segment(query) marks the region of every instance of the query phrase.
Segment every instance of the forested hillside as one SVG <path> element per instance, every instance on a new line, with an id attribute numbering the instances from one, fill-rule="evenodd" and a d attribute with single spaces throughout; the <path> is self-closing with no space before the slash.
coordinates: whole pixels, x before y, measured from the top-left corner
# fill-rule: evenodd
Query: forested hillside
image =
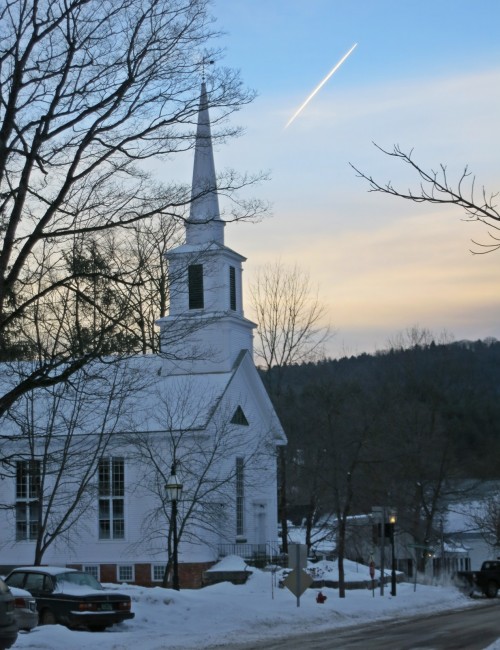
<path id="1" fill-rule="evenodd" d="M 373 505 L 390 505 L 399 508 L 408 530 L 417 527 L 433 527 L 443 502 L 452 498 L 464 478 L 482 480 L 500 478 L 500 342 L 493 339 L 485 341 L 416 345 L 409 348 L 392 349 L 383 353 L 331 360 L 273 369 L 263 375 L 289 440 L 281 461 L 282 486 L 281 505 L 283 519 L 306 519 L 311 522 L 324 512 L 334 512 L 339 516 L 370 511 Z M 425 537 L 427 531 L 412 530 L 416 538 Z"/>

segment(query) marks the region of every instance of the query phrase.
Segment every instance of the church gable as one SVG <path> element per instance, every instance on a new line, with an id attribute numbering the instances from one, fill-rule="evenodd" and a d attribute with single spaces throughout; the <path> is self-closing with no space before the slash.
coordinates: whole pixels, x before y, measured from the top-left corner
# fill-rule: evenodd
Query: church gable
<path id="1" fill-rule="evenodd" d="M 234 405 L 232 411 L 233 417 L 237 417 L 238 407 L 241 407 L 244 417 L 252 428 L 256 427 L 267 440 L 277 445 L 286 444 L 286 437 L 277 415 L 248 350 L 242 350 L 235 365 L 234 373 L 229 383 L 225 396 L 230 399 L 230 403 Z M 231 421 L 232 425 L 240 423 Z"/>

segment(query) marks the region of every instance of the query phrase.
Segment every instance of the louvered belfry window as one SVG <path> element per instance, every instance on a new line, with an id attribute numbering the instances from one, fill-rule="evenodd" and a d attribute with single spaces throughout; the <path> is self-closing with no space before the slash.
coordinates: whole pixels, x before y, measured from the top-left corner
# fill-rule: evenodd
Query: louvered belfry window
<path id="1" fill-rule="evenodd" d="M 229 278 L 230 300 L 230 309 L 235 312 L 237 308 L 236 299 L 236 272 L 235 267 L 231 266 L 229 268 Z"/>
<path id="2" fill-rule="evenodd" d="M 188 282 L 189 304 L 189 309 L 203 309 L 204 307 L 203 272 L 203 264 L 195 264 L 188 267 Z"/>

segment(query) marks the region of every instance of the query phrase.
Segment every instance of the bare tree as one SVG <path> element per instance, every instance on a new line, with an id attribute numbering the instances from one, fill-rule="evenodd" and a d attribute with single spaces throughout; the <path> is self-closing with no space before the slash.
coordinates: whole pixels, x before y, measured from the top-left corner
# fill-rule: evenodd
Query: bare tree
<path id="1" fill-rule="evenodd" d="M 336 547 L 339 575 L 339 597 L 345 598 L 345 579 L 344 560 L 346 556 L 346 543 L 348 518 L 352 512 L 358 492 L 365 488 L 363 468 L 368 456 L 367 451 L 371 425 L 370 418 L 366 410 L 367 397 L 357 384 L 348 382 L 339 385 L 333 378 L 327 378 L 309 387 L 307 407 L 310 414 L 310 426 L 317 439 L 311 445 L 315 455 L 307 473 L 315 477 L 312 481 L 314 488 L 314 498 L 322 501 L 323 511 L 334 515 L 336 528 Z M 326 521 L 326 528 L 331 528 L 331 521 Z"/>
<path id="2" fill-rule="evenodd" d="M 88 364 L 85 369 L 73 374 L 71 382 L 61 383 L 49 388 L 26 392 L 2 419 L 3 439 L 7 438 L 16 455 L 8 463 L 4 459 L 5 474 L 15 478 L 17 494 L 15 506 L 3 506 L 11 511 L 16 523 L 10 529 L 16 533 L 12 543 L 21 540 L 35 541 L 33 563 L 39 565 L 48 549 L 61 543 L 70 547 L 76 530 L 91 503 L 96 499 L 95 481 L 99 460 L 113 449 L 114 434 L 125 415 L 126 400 L 134 386 L 126 366 L 122 364 Z M 17 381 L 16 375 L 30 372 L 25 361 L 16 365 L 10 364 L 10 381 Z"/>
<path id="3" fill-rule="evenodd" d="M 140 333 L 141 349 L 142 353 L 153 352 L 159 352 L 159 345 L 158 334 L 155 324 L 157 319 L 166 316 L 171 296 L 171 287 L 175 280 L 172 270 L 168 265 L 165 253 L 170 249 L 181 243 L 183 233 L 179 223 L 174 220 L 163 220 L 154 218 L 143 221 L 133 226 L 133 230 L 135 235 L 133 253 L 135 260 L 135 265 L 139 270 L 139 280 L 132 290 L 132 303 L 131 308 L 133 321 Z"/>
<path id="4" fill-rule="evenodd" d="M 394 506 L 398 512 L 397 528 L 409 535 L 419 550 L 416 569 L 423 572 L 428 556 L 426 549 L 431 548 L 439 537 L 438 525 L 449 501 L 464 499 L 464 488 L 459 478 L 463 471 L 455 444 L 457 432 L 450 414 L 454 412 L 457 403 L 467 403 L 468 381 L 463 382 L 468 373 L 462 359 L 457 363 L 453 346 L 436 344 L 436 337 L 426 329 L 414 327 L 397 337 L 390 349 L 397 353 L 387 355 L 385 368 L 379 378 L 373 392 L 378 407 L 376 418 L 378 434 L 373 443 L 373 460 L 371 480 L 372 492 L 380 504 Z"/>
<path id="5" fill-rule="evenodd" d="M 111 289 L 141 281 L 137 273 L 126 273 L 111 261 L 105 267 L 68 264 L 68 256 L 84 239 L 93 237 L 96 244 L 103 233 L 114 230 L 124 236 L 127 227 L 153 215 L 161 215 L 164 220 L 183 219 L 191 197 L 189 187 L 173 182 L 161 183 L 145 170 L 142 162 L 155 157 L 164 161 L 194 145 L 193 129 L 198 111 L 199 82 L 203 60 L 219 58 L 209 43 L 215 36 L 207 10 L 208 0 L 9 0 L 0 7 L 0 234 L 0 354 L 4 359 L 8 351 L 38 359 L 35 370 L 9 392 L 0 395 L 0 413 L 5 412 L 20 396 L 33 389 L 64 381 L 107 348 L 106 342 L 125 322 L 115 311 L 107 315 L 105 302 L 95 303 L 93 292 L 86 292 L 81 285 L 99 280 Z M 60 291 L 77 296 L 80 310 L 84 305 L 104 322 L 91 342 L 77 352 L 62 336 L 35 356 L 22 338 L 24 331 L 46 317 L 46 310 L 55 307 Z M 223 125 L 225 117 L 252 98 L 231 70 L 216 68 L 208 80 L 215 141 L 237 134 L 238 130 Z M 262 206 L 255 202 L 238 202 L 236 194 L 231 220 L 256 215 Z M 231 193 L 252 181 L 229 172 L 219 183 L 220 193 Z"/>
<path id="6" fill-rule="evenodd" d="M 459 504 L 460 508 L 459 511 L 471 530 L 478 531 L 481 536 L 484 540 L 491 548 L 494 553 L 500 546 L 500 495 L 497 490 L 485 497 L 481 496 L 471 503 L 463 504 Z M 453 506 L 449 509 L 453 512 Z"/>
<path id="7" fill-rule="evenodd" d="M 417 325 L 412 325 L 404 330 L 397 332 L 394 336 L 389 338 L 387 342 L 388 351 L 398 351 L 422 349 L 428 348 L 432 345 L 443 345 L 452 343 L 454 337 L 445 330 L 437 334 L 425 327 L 421 327 Z"/>
<path id="8" fill-rule="evenodd" d="M 190 378 L 182 377 L 170 381 L 168 392 L 160 391 L 155 402 L 157 406 L 154 418 L 162 433 L 134 432 L 129 438 L 130 454 L 138 467 L 145 467 L 138 480 L 137 491 L 148 495 L 148 501 L 154 505 L 144 515 L 143 534 L 139 543 L 143 545 L 145 539 L 163 555 L 167 549 L 167 562 L 163 584 L 168 587 L 173 555 L 173 527 L 171 507 L 165 491 L 172 465 L 176 467 L 178 477 L 183 485 L 182 498 L 178 505 L 178 522 L 177 539 L 193 544 L 212 542 L 215 546 L 225 539 L 234 539 L 236 530 L 235 491 L 237 469 L 234 459 L 241 458 L 241 468 L 246 472 L 245 489 L 251 488 L 251 468 L 259 471 L 264 467 L 274 467 L 275 448 L 265 443 L 265 432 L 249 435 L 248 427 L 231 423 L 233 412 L 224 408 L 209 417 L 218 398 L 210 392 L 201 395 Z M 199 424 L 208 417 L 210 421 L 206 430 Z"/>
<path id="9" fill-rule="evenodd" d="M 418 190 L 398 190 L 391 181 L 381 184 L 370 175 L 366 174 L 351 164 L 358 176 L 369 182 L 370 191 L 379 192 L 420 203 L 427 203 L 457 206 L 463 210 L 468 221 L 480 222 L 487 227 L 490 243 L 473 242 L 479 249 L 471 252 L 479 254 L 500 250 L 500 213 L 497 206 L 498 192 L 488 193 L 484 187 L 477 191 L 475 177 L 466 166 L 457 182 L 453 183 L 449 180 L 446 165 L 440 164 L 438 170 L 426 170 L 413 160 L 413 149 L 409 153 L 402 150 L 399 145 L 395 145 L 392 151 L 386 150 L 374 143 L 381 152 L 410 166 L 415 173 L 419 184 Z"/>
<path id="10" fill-rule="evenodd" d="M 284 368 L 290 365 L 314 359 L 322 354 L 324 345 L 331 336 L 330 325 L 323 323 L 327 312 L 320 302 L 316 291 L 312 288 L 309 275 L 296 266 L 287 267 L 280 262 L 261 268 L 254 284 L 250 289 L 251 304 L 257 323 L 257 341 L 255 352 L 258 361 L 262 362 L 267 372 L 266 381 L 272 397 L 279 414 L 281 396 L 281 382 Z M 287 450 L 283 447 L 279 447 L 278 455 L 280 485 L 279 492 L 279 507 L 283 552 L 287 552 L 288 544 L 287 469 Z"/>
<path id="11" fill-rule="evenodd" d="M 324 345 L 331 335 L 330 327 L 325 323 L 326 311 L 319 301 L 318 292 L 312 287 L 309 275 L 297 266 L 288 267 L 279 262 L 266 266 L 259 271 L 255 282 L 250 288 L 251 303 L 257 322 L 257 343 L 255 352 L 258 360 L 262 361 L 266 370 L 276 367 L 278 370 L 286 366 L 314 359 L 322 354 Z"/>

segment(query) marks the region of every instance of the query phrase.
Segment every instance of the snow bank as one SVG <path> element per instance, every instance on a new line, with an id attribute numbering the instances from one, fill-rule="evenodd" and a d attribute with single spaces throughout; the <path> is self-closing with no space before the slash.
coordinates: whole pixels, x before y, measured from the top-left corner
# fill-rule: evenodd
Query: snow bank
<path id="1" fill-rule="evenodd" d="M 71 631 L 59 626 L 38 627 L 29 634 L 21 633 L 15 647 L 42 650 L 128 650 L 137 646 L 144 650 L 164 650 L 167 642 L 169 650 L 184 650 L 222 645 L 232 648 L 236 642 L 258 641 L 297 634 L 332 629 L 353 624 L 433 612 L 461 607 L 473 606 L 478 602 L 467 598 L 453 587 L 438 587 L 401 583 L 397 585 L 397 597 L 391 597 L 389 587 L 382 598 L 379 590 L 359 589 L 348 591 L 345 599 L 339 599 L 338 590 L 327 588 L 321 590 L 328 597 L 324 605 L 316 602 L 317 589 L 309 589 L 301 596 L 299 608 L 295 596 L 287 590 L 278 587 L 282 572 L 267 572 L 252 568 L 253 572 L 244 586 L 222 583 L 199 590 L 182 590 L 178 592 L 157 587 L 147 588 L 128 585 L 113 586 L 132 597 L 135 618 L 101 633 Z M 346 568 L 349 579 L 366 580 L 367 567 L 350 563 Z M 335 575 L 335 565 L 329 563 L 321 567 L 330 576 Z M 226 566 L 232 569 L 236 566 L 234 559 L 229 559 Z"/>

